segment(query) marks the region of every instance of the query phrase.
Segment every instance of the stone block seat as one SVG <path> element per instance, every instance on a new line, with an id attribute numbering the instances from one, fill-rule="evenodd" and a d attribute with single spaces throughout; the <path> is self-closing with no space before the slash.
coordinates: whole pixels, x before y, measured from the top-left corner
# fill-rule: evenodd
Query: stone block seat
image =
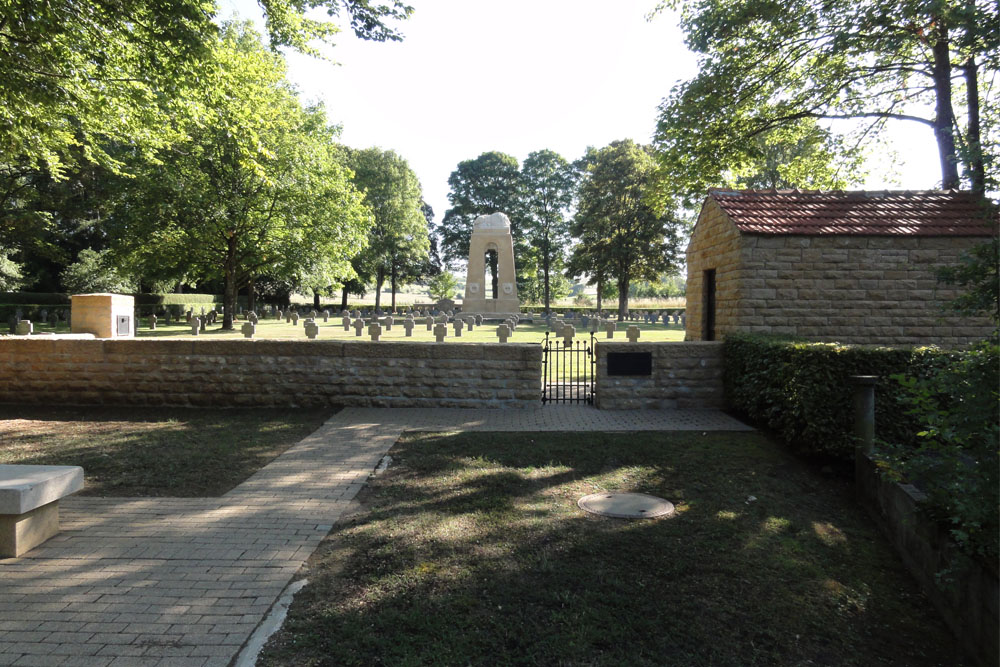
<path id="1" fill-rule="evenodd" d="M 18 557 L 59 532 L 58 502 L 62 498 L 83 488 L 83 469 L 78 466 L 0 465 L 0 557 Z"/>

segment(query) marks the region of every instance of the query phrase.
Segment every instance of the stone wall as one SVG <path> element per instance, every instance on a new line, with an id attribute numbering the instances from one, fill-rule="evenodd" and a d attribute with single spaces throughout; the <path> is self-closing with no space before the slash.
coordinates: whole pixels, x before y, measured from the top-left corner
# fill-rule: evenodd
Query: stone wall
<path id="1" fill-rule="evenodd" d="M 865 505 L 900 557 L 968 654 L 983 666 L 1000 664 L 1000 586 L 994 564 L 990 565 L 979 559 L 963 556 L 950 537 L 947 528 L 931 520 L 918 504 L 924 495 L 913 486 L 890 481 L 878 473 L 877 464 L 867 455 L 859 453 L 856 459 L 856 486 L 859 501 Z M 938 578 L 938 572 L 948 570 L 952 583 L 942 583 Z"/>
<path id="2" fill-rule="evenodd" d="M 938 283 L 934 273 L 942 266 L 957 264 L 960 253 L 983 240 L 966 237 L 766 236 L 744 234 L 742 244 L 741 298 L 738 312 L 739 328 L 746 331 L 791 334 L 814 340 L 861 344 L 936 344 L 946 347 L 966 344 L 986 337 L 992 329 L 987 318 L 969 318 L 945 311 L 944 305 L 960 292 Z"/>
<path id="3" fill-rule="evenodd" d="M 987 336 L 992 329 L 989 319 L 964 317 L 947 311 L 944 306 L 960 291 L 938 283 L 934 273 L 939 267 L 956 264 L 961 253 L 985 239 L 970 237 L 908 237 L 835 235 L 805 236 L 741 234 L 715 201 L 707 199 L 687 250 L 688 265 L 686 339 L 703 340 L 702 281 L 704 269 L 716 269 L 716 339 L 732 331 L 787 334 L 824 342 L 895 345 L 936 344 L 945 347 L 964 345 Z"/>
<path id="4" fill-rule="evenodd" d="M 654 343 L 598 341 L 596 345 L 597 362 L 596 377 L 596 406 L 601 409 L 722 408 L 725 404 L 724 398 L 722 342 L 658 342 Z M 608 371 L 608 352 L 647 353 L 652 354 L 652 376 L 609 376 Z"/>
<path id="5" fill-rule="evenodd" d="M 702 340 L 704 320 L 702 287 L 704 270 L 716 269 L 716 308 L 715 337 L 720 340 L 725 334 L 738 328 L 738 309 L 740 301 L 741 249 L 741 237 L 739 231 L 719 205 L 713 199 L 708 199 L 701 212 L 687 250 L 688 276 L 686 286 L 686 336 L 688 340 Z"/>
<path id="6" fill-rule="evenodd" d="M 238 340 L 226 341 L 137 340 L 57 340 L 0 338 L 0 402 L 30 404 L 204 406 L 223 407 L 254 406 L 284 406 L 299 407 L 332 405 L 402 407 L 524 407 L 540 403 L 541 345 L 526 344 L 493 344 Z"/>

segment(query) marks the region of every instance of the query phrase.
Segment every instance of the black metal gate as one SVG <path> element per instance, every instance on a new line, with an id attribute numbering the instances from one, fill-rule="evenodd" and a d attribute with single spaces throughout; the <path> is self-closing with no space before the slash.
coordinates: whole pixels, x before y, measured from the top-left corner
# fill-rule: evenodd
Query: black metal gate
<path id="1" fill-rule="evenodd" d="M 568 346 L 563 339 L 552 337 L 548 331 L 543 345 L 542 382 L 542 403 L 579 403 L 594 404 L 596 359 L 593 335 L 586 339 L 573 341 Z"/>

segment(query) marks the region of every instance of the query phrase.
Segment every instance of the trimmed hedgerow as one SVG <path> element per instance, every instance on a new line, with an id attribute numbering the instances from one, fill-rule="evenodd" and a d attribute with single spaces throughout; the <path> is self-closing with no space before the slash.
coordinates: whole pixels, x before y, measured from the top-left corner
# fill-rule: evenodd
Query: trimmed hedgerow
<path id="1" fill-rule="evenodd" d="M 70 295 L 63 293 L 46 293 L 24 292 L 4 292 L 0 294 L 0 305 L 20 305 L 24 304 L 35 305 L 63 305 L 68 306 L 70 303 Z"/>
<path id="2" fill-rule="evenodd" d="M 733 409 L 751 421 L 775 432 L 789 445 L 803 453 L 852 460 L 855 444 L 853 434 L 853 388 L 850 377 L 854 375 L 875 375 L 881 378 L 876 387 L 876 432 L 879 439 L 912 445 L 920 428 L 916 418 L 901 408 L 903 395 L 901 386 L 889 378 L 895 375 L 924 376 L 943 358 L 958 358 L 963 352 L 940 350 L 936 348 L 889 348 L 806 342 L 760 335 L 730 334 L 725 339 L 725 384 L 728 402 Z"/>

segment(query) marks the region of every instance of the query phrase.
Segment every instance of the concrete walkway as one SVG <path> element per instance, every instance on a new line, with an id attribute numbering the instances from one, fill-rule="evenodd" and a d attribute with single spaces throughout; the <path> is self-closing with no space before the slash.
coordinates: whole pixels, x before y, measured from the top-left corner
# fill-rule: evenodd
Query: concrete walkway
<path id="1" fill-rule="evenodd" d="M 229 665 L 284 589 L 367 480 L 370 473 L 403 431 L 576 431 L 751 430 L 747 426 L 719 412 L 706 410 L 602 412 L 588 407 L 549 407 L 526 410 L 398 409 L 346 409 L 223 497 L 203 499 L 70 497 L 60 503 L 62 533 L 19 559 L 0 559 L 0 666 L 16 665 L 204 667 Z"/>

